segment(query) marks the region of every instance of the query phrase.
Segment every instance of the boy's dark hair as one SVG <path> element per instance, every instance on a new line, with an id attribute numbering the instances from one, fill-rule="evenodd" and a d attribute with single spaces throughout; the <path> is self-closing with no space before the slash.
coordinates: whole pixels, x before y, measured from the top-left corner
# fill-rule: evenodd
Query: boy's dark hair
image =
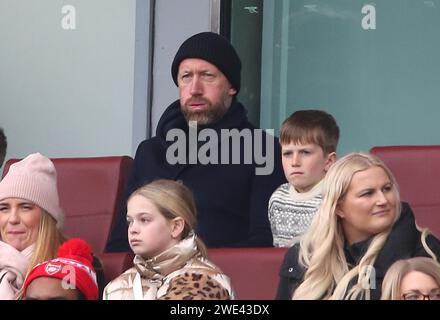
<path id="1" fill-rule="evenodd" d="M 313 143 L 319 145 L 323 150 L 325 154 L 328 154 L 336 151 L 339 138 L 339 128 L 333 116 L 324 111 L 318 110 L 301 110 L 295 112 L 288 117 L 282 124 L 280 132 L 280 144 L 298 143 L 303 144 Z"/>
<path id="2" fill-rule="evenodd" d="M 0 167 L 2 166 L 5 159 L 7 148 L 7 139 L 2 128 L 0 128 Z"/>

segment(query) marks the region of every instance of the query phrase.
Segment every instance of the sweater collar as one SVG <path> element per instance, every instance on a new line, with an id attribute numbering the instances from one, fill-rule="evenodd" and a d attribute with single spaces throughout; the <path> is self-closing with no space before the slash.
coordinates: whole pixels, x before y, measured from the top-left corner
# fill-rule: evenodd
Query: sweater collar
<path id="1" fill-rule="evenodd" d="M 318 195 L 322 195 L 322 192 L 323 180 L 320 180 L 312 189 L 307 192 L 301 193 L 299 193 L 290 183 L 289 186 L 289 193 L 293 200 L 298 201 L 306 201 L 314 198 L 318 196 Z"/>

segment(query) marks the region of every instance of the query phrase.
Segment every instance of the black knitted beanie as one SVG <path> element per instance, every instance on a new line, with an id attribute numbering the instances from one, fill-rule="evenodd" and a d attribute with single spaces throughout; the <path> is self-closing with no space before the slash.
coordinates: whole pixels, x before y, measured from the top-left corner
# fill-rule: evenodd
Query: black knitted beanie
<path id="1" fill-rule="evenodd" d="M 225 76 L 228 79 L 232 86 L 238 93 L 240 89 L 241 77 L 241 61 L 236 51 L 229 41 L 224 37 L 218 34 L 211 32 L 203 32 L 192 36 L 182 43 L 173 60 L 171 71 L 172 77 L 177 86 L 177 76 L 180 63 L 187 58 L 198 58 L 209 62 L 216 66 Z"/>

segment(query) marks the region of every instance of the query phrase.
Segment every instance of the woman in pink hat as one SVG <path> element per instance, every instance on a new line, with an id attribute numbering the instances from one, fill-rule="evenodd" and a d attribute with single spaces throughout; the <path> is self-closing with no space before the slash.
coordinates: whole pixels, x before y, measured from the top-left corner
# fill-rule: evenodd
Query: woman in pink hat
<path id="1" fill-rule="evenodd" d="M 55 168 L 51 160 L 39 153 L 35 153 L 16 163 L 12 164 L 7 174 L 0 183 L 0 299 L 14 299 L 22 287 L 26 275 L 30 269 L 37 264 L 55 257 L 59 246 L 64 242 L 65 238 L 61 230 L 63 219 L 63 213 L 60 207 L 57 186 L 57 176 Z"/>

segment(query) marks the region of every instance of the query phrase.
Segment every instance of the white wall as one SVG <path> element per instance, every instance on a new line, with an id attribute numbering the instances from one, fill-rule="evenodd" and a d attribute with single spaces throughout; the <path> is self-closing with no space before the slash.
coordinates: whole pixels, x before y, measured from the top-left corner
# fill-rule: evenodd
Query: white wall
<path id="1" fill-rule="evenodd" d="M 132 154 L 135 33 L 136 0 L 92 0 L 58 1 L 54 0 L 36 1 L 14 0 L 0 0 L 0 105 L 1 111 L 0 126 L 4 127 L 9 143 L 7 157 L 22 157 L 32 152 L 39 151 L 51 157 L 63 157 Z M 73 5 L 76 10 L 76 30 L 64 30 L 61 25 L 64 14 L 60 11 L 65 4 Z"/>
<path id="2" fill-rule="evenodd" d="M 185 39 L 194 34 L 204 31 L 210 31 L 211 27 L 211 22 L 210 18 L 211 6 L 214 1 L 200 0 L 156 0 L 155 17 L 155 34 L 153 74 L 153 81 L 154 93 L 152 103 L 152 135 L 155 135 L 157 123 L 162 113 L 171 102 L 178 98 L 178 91 L 171 77 L 171 65 L 174 57 L 179 47 Z"/>
<path id="3" fill-rule="evenodd" d="M 8 150 L 6 158 L 20 158 L 37 151 L 51 157 L 76 157 L 118 155 L 134 155 L 137 145 L 152 132 L 154 136 L 156 124 L 164 109 L 179 95 L 171 77 L 171 62 L 180 44 L 189 36 L 198 32 L 210 30 L 210 13 L 212 0 L 50 0 L 40 1 L 18 0 L 0 0 L 0 127 L 4 128 L 8 141 Z M 76 30 L 63 30 L 61 23 L 65 15 L 61 11 L 64 5 L 73 5 L 76 10 Z M 146 119 L 151 110 L 152 119 Z M 154 11 L 154 29 L 152 16 Z"/>

